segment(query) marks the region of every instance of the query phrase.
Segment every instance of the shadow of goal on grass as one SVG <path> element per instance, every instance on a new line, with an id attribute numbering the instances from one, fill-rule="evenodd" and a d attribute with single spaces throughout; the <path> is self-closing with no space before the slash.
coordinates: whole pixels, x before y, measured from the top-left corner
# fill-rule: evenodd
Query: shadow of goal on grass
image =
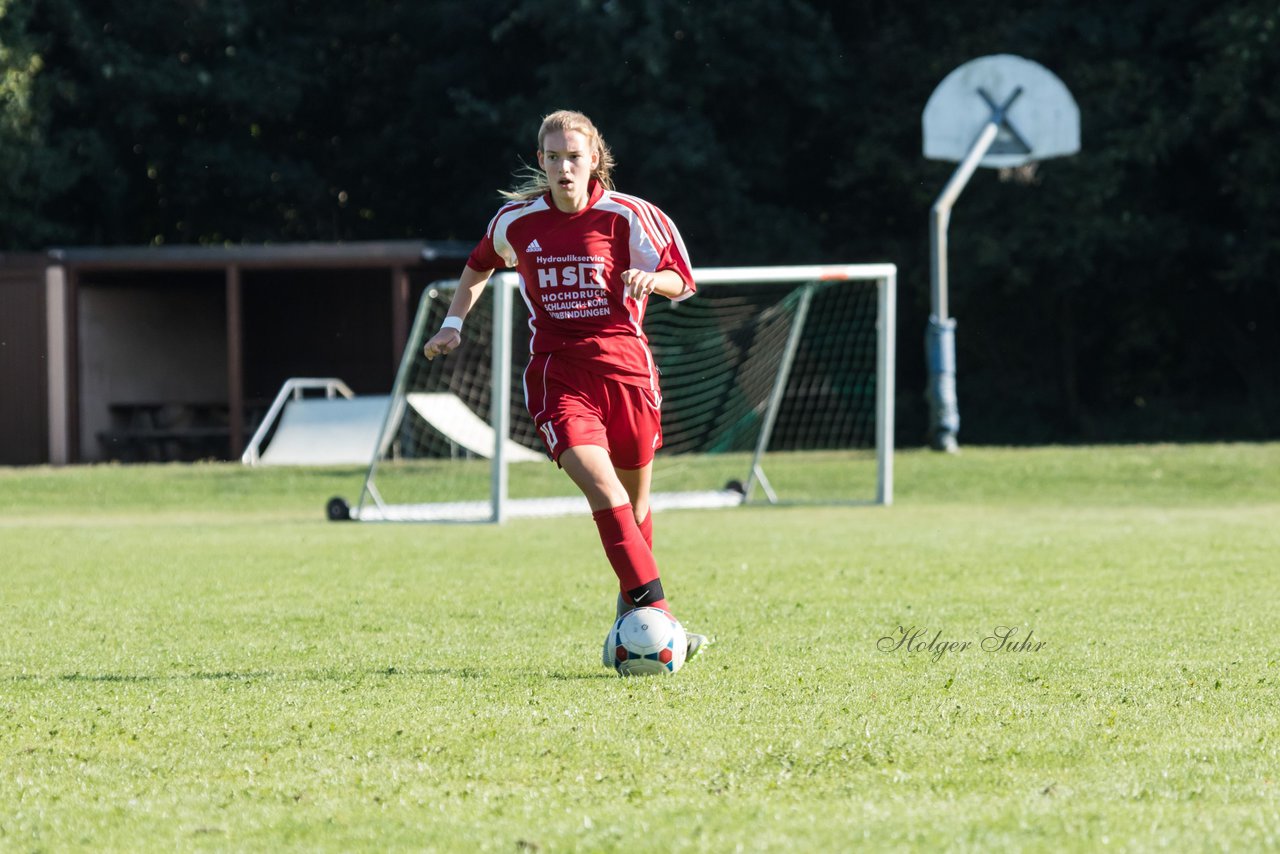
<path id="1" fill-rule="evenodd" d="M 91 673 L 35 674 L 31 673 L 0 675 L 0 683 L 42 683 L 63 682 L 93 684 L 128 684 L 194 682 L 214 682 L 247 683 L 266 681 L 359 683 L 374 678 L 443 678 L 481 680 L 509 678 L 513 675 L 534 679 L 550 679 L 560 681 L 612 680 L 619 677 L 611 670 L 583 671 L 549 671 L 529 669 L 496 673 L 487 669 L 470 666 L 448 667 L 405 667 L 389 666 L 371 669 L 252 670 L 197 671 L 189 673 L 156 674 L 112 672 Z"/>

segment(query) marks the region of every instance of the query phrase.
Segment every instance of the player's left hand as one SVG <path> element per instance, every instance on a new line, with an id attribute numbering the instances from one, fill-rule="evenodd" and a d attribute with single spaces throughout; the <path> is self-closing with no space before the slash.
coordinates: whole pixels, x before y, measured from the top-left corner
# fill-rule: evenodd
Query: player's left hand
<path id="1" fill-rule="evenodd" d="M 429 361 L 438 356 L 446 356 L 461 345 L 461 335 L 458 330 L 450 328 L 442 328 L 424 345 L 424 355 Z"/>
<path id="2" fill-rule="evenodd" d="M 654 273 L 632 268 L 623 272 L 621 277 L 626 289 L 627 296 L 638 301 L 643 299 L 656 290 L 657 286 L 657 279 Z"/>

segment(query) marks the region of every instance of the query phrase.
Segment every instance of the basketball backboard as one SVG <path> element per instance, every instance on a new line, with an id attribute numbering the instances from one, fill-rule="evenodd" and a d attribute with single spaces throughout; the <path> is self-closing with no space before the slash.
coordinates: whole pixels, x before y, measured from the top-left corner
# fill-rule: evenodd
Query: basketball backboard
<path id="1" fill-rule="evenodd" d="M 1074 154 L 1080 149 L 1080 123 L 1078 106 L 1062 81 L 1042 65 L 1014 55 L 1000 54 L 974 59 L 956 68 L 938 85 L 927 102 L 923 115 L 923 145 L 925 158 L 958 162 L 964 161 L 983 128 L 995 118 L 999 123 L 998 134 L 978 165 L 993 168 L 1017 167 L 1033 161 Z"/>

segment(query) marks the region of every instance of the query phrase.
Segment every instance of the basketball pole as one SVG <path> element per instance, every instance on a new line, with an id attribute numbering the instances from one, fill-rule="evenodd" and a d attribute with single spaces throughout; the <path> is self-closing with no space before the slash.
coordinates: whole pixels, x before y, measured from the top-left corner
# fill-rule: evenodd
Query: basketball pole
<path id="1" fill-rule="evenodd" d="M 949 301 L 948 232 L 952 208 L 978 167 L 1010 168 L 1045 159 L 1075 154 L 1080 148 L 1079 110 L 1066 86 L 1052 72 L 1037 63 L 1013 55 L 997 54 L 968 61 L 949 73 L 931 94 L 922 117 L 925 157 L 960 163 L 930 210 L 931 311 L 925 332 L 927 423 L 928 441 L 935 450 L 951 452 L 958 450 L 959 415 L 956 384 L 955 320 L 951 316 Z M 1028 105 L 1020 109 L 1021 130 L 1008 120 L 1011 108 L 1023 96 Z"/>
<path id="2" fill-rule="evenodd" d="M 958 449 L 959 414 L 956 387 L 955 320 L 949 317 L 948 268 L 947 262 L 948 244 L 947 236 L 952 208 L 996 138 L 1008 105 L 1018 96 L 1020 90 L 1002 107 L 997 107 L 930 210 L 931 282 L 931 311 L 925 337 L 928 378 L 926 395 L 929 406 L 929 435 L 931 448 L 952 453 Z"/>

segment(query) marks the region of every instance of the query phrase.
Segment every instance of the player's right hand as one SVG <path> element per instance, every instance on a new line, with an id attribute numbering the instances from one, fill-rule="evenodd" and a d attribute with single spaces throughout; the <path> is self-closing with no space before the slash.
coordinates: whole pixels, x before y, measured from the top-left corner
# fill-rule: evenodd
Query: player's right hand
<path id="1" fill-rule="evenodd" d="M 428 360 L 432 360 L 438 355 L 447 355 L 461 345 L 461 336 L 459 331 L 454 329 L 440 329 L 424 346 L 424 354 Z"/>

